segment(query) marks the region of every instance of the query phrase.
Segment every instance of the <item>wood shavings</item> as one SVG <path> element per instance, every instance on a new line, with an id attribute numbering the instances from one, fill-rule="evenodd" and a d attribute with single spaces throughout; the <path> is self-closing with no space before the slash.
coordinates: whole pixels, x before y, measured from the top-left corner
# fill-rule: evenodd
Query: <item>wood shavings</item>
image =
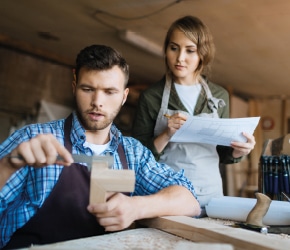
<path id="1" fill-rule="evenodd" d="M 33 246 L 28 249 L 31 250 L 78 250 L 80 249 L 85 250 L 106 249 L 131 250 L 145 250 L 149 249 L 168 250 L 184 250 L 188 249 L 209 250 L 233 250 L 232 246 L 228 244 L 196 243 L 182 238 L 156 229 L 150 228 L 138 228 L 140 229 L 125 230 L 125 231 L 98 236 L 74 240 L 52 244 L 45 245 L 41 246 Z"/>

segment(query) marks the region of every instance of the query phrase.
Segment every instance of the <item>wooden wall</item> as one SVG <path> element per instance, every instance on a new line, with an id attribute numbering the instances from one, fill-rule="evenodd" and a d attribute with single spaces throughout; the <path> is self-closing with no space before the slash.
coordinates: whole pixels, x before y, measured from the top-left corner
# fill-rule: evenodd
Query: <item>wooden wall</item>
<path id="1" fill-rule="evenodd" d="M 34 122 L 38 112 L 41 100 L 73 108 L 74 106 L 71 84 L 72 80 L 72 66 L 59 64 L 30 54 L 0 46 L 0 135 L 0 143 L 8 136 L 11 126 L 22 126 L 26 121 L 29 123 Z M 135 110 L 136 103 L 140 92 L 145 86 L 137 83 L 138 87 L 131 86 L 127 102 L 122 108 L 120 113 L 117 117 L 115 122 L 125 135 L 130 135 L 132 122 Z"/>
<path id="2" fill-rule="evenodd" d="M 72 71 L 70 67 L 54 63 L 41 58 L 3 47 L 0 47 L 0 119 L 6 125 L 4 130 L 6 131 L 7 123 L 10 125 L 14 125 L 20 121 L 36 115 L 37 113 L 40 101 L 43 100 L 67 106 L 71 106 L 73 103 L 71 87 L 72 75 Z M 1 140 L 5 135 L 1 126 L 0 130 Z"/>

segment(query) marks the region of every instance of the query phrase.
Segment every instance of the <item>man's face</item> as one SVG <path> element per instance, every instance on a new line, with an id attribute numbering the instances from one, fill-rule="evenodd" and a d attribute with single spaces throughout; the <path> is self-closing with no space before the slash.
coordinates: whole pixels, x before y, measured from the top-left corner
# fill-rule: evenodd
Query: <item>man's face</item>
<path id="1" fill-rule="evenodd" d="M 78 117 L 86 130 L 95 131 L 104 129 L 111 125 L 114 119 L 117 115 L 123 104 L 126 100 L 129 90 L 128 88 L 124 88 L 125 82 L 124 74 L 117 65 L 111 69 L 102 71 L 90 70 L 83 68 L 79 71 L 78 83 L 74 81 L 72 86 L 76 101 Z"/>

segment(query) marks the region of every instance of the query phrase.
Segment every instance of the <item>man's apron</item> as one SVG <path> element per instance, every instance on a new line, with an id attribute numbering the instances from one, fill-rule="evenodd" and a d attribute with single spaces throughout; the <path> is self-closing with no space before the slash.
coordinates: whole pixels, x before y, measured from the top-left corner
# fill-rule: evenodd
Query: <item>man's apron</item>
<path id="1" fill-rule="evenodd" d="M 212 197 L 223 196 L 222 181 L 219 169 L 219 157 L 216 150 L 216 145 L 193 143 L 183 143 L 169 142 L 160 158 L 159 162 L 165 163 L 177 171 L 184 168 L 185 175 L 193 184 L 201 206 L 204 207 Z M 154 135 L 156 136 L 162 133 L 167 128 L 167 119 L 164 114 L 172 115 L 176 113 L 183 113 L 188 115 L 188 113 L 180 110 L 169 110 L 168 105 L 172 81 L 169 76 L 167 76 L 162 99 L 161 108 L 158 115 L 154 131 Z M 201 83 L 205 91 L 208 99 L 208 105 L 212 113 L 209 114 L 203 113 L 197 116 L 219 118 L 217 110 L 220 107 L 225 106 L 225 102 L 221 99 L 214 98 L 208 86 L 205 82 Z"/>
<path id="2" fill-rule="evenodd" d="M 96 217 L 87 211 L 87 207 L 89 203 L 90 179 L 90 173 L 85 165 L 74 163 L 69 167 L 64 167 L 60 175 L 58 180 L 51 193 L 37 212 L 24 226 L 16 231 L 4 249 L 11 249 L 27 247 L 33 244 L 45 244 L 85 237 L 100 235 L 105 233 L 104 228 L 98 224 Z M 72 123 L 72 114 L 65 121 L 64 129 L 65 137 L 65 147 L 72 153 L 72 146 L 70 138 L 70 134 Z M 124 169 L 128 168 L 123 148 L 120 144 L 118 151 Z"/>

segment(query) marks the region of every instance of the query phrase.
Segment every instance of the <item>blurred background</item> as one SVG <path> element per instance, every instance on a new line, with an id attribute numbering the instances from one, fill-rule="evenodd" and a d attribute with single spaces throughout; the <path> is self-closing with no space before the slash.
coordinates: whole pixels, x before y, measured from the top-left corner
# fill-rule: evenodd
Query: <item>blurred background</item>
<path id="1" fill-rule="evenodd" d="M 163 39 L 168 28 L 173 21 L 185 15 L 194 15 L 200 18 L 212 31 L 216 48 L 216 56 L 208 79 L 228 89 L 231 99 L 231 118 L 254 116 L 260 116 L 261 120 L 255 132 L 257 144 L 251 154 L 238 164 L 221 167 L 224 183 L 225 193 L 229 195 L 251 197 L 259 184 L 259 160 L 267 141 L 287 135 L 290 131 L 290 90 L 289 86 L 290 50 L 290 0 L 284 0 L 180 0 L 176 1 L 164 0 L 44 0 L 1 0 L 0 11 L 0 141 L 4 140 L 13 130 L 33 122 L 41 122 L 65 117 L 71 112 L 73 105 L 71 86 L 74 61 L 77 54 L 83 47 L 93 44 L 105 44 L 119 50 L 128 61 L 131 73 L 129 82 L 130 92 L 127 102 L 123 107 L 115 122 L 124 134 L 130 135 L 132 120 L 140 92 L 161 78 L 165 70 L 162 53 Z"/>

